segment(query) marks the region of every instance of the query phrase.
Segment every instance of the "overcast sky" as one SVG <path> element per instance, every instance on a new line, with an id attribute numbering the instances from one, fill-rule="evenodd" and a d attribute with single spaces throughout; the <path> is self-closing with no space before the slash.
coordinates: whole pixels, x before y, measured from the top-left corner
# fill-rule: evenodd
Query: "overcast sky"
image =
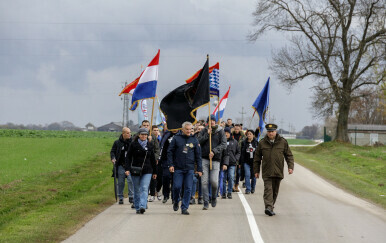
<path id="1" fill-rule="evenodd" d="M 220 62 L 220 96 L 232 85 L 224 118 L 241 118 L 241 107 L 244 107 L 245 115 L 244 124 L 248 124 L 253 112 L 251 106 L 266 82 L 267 78 L 271 75 L 270 117 L 286 130 L 291 123 L 298 132 L 305 126 L 321 121 L 314 120 L 310 111 L 312 82 L 304 82 L 297 85 L 291 92 L 278 81 L 268 68 L 271 57 L 271 50 L 285 45 L 285 36 L 278 33 L 269 33 L 253 44 L 247 41 L 247 34 L 253 30 L 251 14 L 255 7 L 256 0 L 233 1 L 229 0 L 192 0 L 188 1 L 174 0 L 163 1 L 149 0 L 116 0 L 112 1 L 98 0 L 1 0 L 0 5 L 0 124 L 11 122 L 18 124 L 46 124 L 68 120 L 81 127 L 90 122 L 99 127 L 112 121 L 122 121 L 122 102 L 119 94 L 125 81 L 132 82 L 140 73 L 142 64 L 145 68 L 160 48 L 160 60 L 157 93 L 161 99 L 170 91 L 181 84 L 205 63 L 206 54 L 210 54 L 210 65 Z M 130 113 L 130 118 L 136 121 L 137 113 Z M 198 114 L 207 114 L 205 110 Z"/>

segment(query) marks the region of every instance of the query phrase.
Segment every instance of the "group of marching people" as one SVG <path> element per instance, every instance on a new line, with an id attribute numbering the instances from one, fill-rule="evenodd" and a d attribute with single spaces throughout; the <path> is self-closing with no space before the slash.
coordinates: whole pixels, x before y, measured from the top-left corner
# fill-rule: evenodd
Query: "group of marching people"
<path id="1" fill-rule="evenodd" d="M 232 192 L 240 192 L 239 183 L 244 180 L 245 194 L 255 193 L 256 180 L 259 176 L 261 162 L 263 166 L 263 178 L 265 185 L 267 178 L 276 178 L 274 185 L 264 189 L 265 213 L 270 216 L 275 215 L 273 208 L 277 195 L 282 175 L 274 174 L 267 177 L 267 168 L 271 167 L 283 170 L 284 157 L 292 174 L 293 166 L 293 158 L 285 139 L 276 134 L 277 125 L 269 124 L 276 131 L 272 140 L 269 136 L 270 128 L 265 138 L 274 148 L 275 142 L 280 142 L 279 149 L 283 149 L 282 153 L 266 160 L 267 155 L 263 156 L 265 152 L 261 148 L 253 130 L 242 131 L 242 124 L 233 124 L 230 118 L 226 123 L 216 124 L 216 117 L 212 114 L 206 121 L 200 120 L 194 125 L 189 122 L 184 122 L 180 131 L 168 131 L 166 124 L 162 136 L 157 125 L 150 127 L 150 122 L 146 120 L 142 121 L 141 127 L 133 138 L 129 128 L 123 128 L 121 137 L 114 142 L 111 152 L 111 160 L 117 171 L 119 204 L 123 204 L 123 190 L 127 179 L 129 201 L 135 209 L 137 214 L 143 214 L 148 208 L 147 204 L 157 199 L 165 203 L 171 198 L 174 211 L 178 211 L 180 206 L 182 214 L 189 215 L 188 209 L 189 205 L 198 203 L 203 205 L 203 210 L 208 210 L 210 205 L 216 207 L 218 197 L 232 199 Z"/>

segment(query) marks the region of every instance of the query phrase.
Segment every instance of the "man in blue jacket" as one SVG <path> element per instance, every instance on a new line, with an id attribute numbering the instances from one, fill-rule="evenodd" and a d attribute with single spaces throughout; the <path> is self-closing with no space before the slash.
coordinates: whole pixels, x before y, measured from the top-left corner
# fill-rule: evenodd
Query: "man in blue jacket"
<path id="1" fill-rule="evenodd" d="M 169 167 L 169 172 L 174 173 L 173 178 L 173 193 L 174 201 L 173 208 L 176 212 L 179 208 L 180 193 L 183 183 L 184 185 L 184 193 L 181 206 L 181 213 L 184 215 L 189 215 L 188 211 L 194 172 L 195 164 L 197 164 L 197 172 L 199 176 L 202 176 L 202 170 L 201 151 L 200 146 L 196 137 L 191 135 L 193 127 L 192 123 L 188 122 L 184 122 L 182 125 L 182 130 L 175 135 L 168 148 L 167 156 Z"/>

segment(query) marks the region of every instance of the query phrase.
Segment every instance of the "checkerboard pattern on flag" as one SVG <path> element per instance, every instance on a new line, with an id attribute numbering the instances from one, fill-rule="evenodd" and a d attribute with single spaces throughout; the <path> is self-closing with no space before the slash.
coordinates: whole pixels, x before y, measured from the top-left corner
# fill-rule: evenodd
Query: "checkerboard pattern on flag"
<path id="1" fill-rule="evenodd" d="M 214 66 L 210 67 L 209 73 L 210 89 L 210 95 L 219 97 L 219 63 L 216 63 Z"/>

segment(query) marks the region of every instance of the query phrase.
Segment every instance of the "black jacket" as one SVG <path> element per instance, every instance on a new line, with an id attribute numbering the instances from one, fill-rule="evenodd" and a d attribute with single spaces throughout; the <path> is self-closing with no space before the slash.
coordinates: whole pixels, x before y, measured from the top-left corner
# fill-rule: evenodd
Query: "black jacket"
<path id="1" fill-rule="evenodd" d="M 110 154 L 111 160 L 116 159 L 116 165 L 120 165 L 124 166 L 125 162 L 125 158 L 120 158 L 121 154 L 124 154 L 124 152 L 128 152 L 130 144 L 131 144 L 132 140 L 130 137 L 128 140 L 124 140 L 122 135 L 120 135 L 119 139 L 115 141 L 111 149 Z M 122 152 L 123 149 L 123 153 Z"/>
<path id="2" fill-rule="evenodd" d="M 241 152 L 238 143 L 239 142 L 231 137 L 227 142 L 227 148 L 226 148 L 224 157 L 222 165 L 223 164 L 224 164 L 228 166 L 233 166 L 237 165 L 240 158 Z"/>
<path id="3" fill-rule="evenodd" d="M 135 137 L 130 145 L 129 151 L 127 157 L 125 166 L 125 170 L 130 172 L 131 174 L 131 166 L 142 167 L 143 165 L 142 174 L 155 174 L 156 172 L 156 162 L 155 158 L 153 145 L 149 142 L 147 141 L 146 151 L 138 142 L 138 137 Z"/>
<path id="4" fill-rule="evenodd" d="M 222 153 L 223 155 L 223 150 L 225 150 L 227 145 L 227 141 L 224 130 L 223 131 L 222 127 L 217 125 L 215 130 L 211 130 L 213 131 L 211 140 L 212 150 L 214 154 L 214 156 L 212 160 L 217 161 L 221 161 Z M 201 146 L 201 150 L 202 158 L 204 158 L 209 159 L 209 155 L 210 151 L 209 146 L 209 138 L 208 129 L 206 126 L 197 136 L 199 142 Z"/>
<path id="5" fill-rule="evenodd" d="M 242 143 L 241 149 L 240 164 L 242 164 L 247 163 L 252 169 L 253 163 L 253 159 L 255 152 L 256 149 L 258 145 L 258 143 L 256 139 L 253 139 L 252 142 L 248 142 L 248 141 L 247 137 Z M 252 152 L 252 157 L 251 159 L 250 152 Z M 251 144 L 251 148 L 250 146 Z"/>
<path id="6" fill-rule="evenodd" d="M 172 166 L 177 170 L 195 170 L 195 164 L 197 164 L 197 171 L 202 173 L 202 166 L 201 151 L 200 146 L 197 139 L 194 135 L 192 136 L 187 136 L 180 131 L 173 138 L 168 148 L 167 154 L 168 162 L 169 167 Z M 183 153 L 184 149 L 186 149 L 186 153 Z"/>
<path id="7" fill-rule="evenodd" d="M 167 158 L 167 154 L 168 148 L 175 134 L 170 131 L 166 131 L 162 137 L 160 144 L 160 153 L 159 164 L 161 164 L 163 168 L 168 168 Z"/>

